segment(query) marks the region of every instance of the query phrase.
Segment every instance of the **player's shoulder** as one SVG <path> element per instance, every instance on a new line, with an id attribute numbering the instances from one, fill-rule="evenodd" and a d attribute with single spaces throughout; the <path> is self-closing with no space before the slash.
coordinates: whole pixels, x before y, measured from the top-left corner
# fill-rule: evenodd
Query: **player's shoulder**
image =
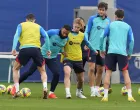
<path id="1" fill-rule="evenodd" d="M 47 31 L 49 31 L 57 33 L 61 30 L 57 29 L 50 29 Z"/>
<path id="2" fill-rule="evenodd" d="M 99 16 L 96 14 L 91 16 L 90 15 L 89 19 L 92 20 L 95 18 L 97 18 Z"/>
<path id="3" fill-rule="evenodd" d="M 48 33 L 52 33 L 54 36 L 55 34 L 58 35 L 60 30 L 60 29 L 51 29 L 46 32 Z"/>
<path id="4" fill-rule="evenodd" d="M 84 35 L 84 33 L 80 31 L 79 32 L 80 35 Z"/>
<path id="5" fill-rule="evenodd" d="M 106 21 L 111 22 L 111 19 L 108 17 L 106 17 Z"/>
<path id="6" fill-rule="evenodd" d="M 122 21 L 117 20 L 110 23 L 113 25 L 117 24 L 129 27 L 131 26 L 127 23 L 123 21 Z"/>

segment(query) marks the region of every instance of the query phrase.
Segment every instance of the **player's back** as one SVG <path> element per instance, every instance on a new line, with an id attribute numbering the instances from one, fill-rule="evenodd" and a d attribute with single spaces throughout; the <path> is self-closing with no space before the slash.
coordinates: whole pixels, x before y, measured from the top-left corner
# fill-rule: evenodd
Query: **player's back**
<path id="1" fill-rule="evenodd" d="M 108 53 L 114 53 L 124 55 L 126 56 L 127 55 L 126 48 L 127 50 L 127 45 L 128 33 L 130 29 L 130 26 L 126 23 L 122 21 L 115 21 L 110 24 L 110 28 L 108 29 L 110 29 L 109 34 L 109 44 Z"/>
<path id="2" fill-rule="evenodd" d="M 20 39 L 19 39 L 21 47 L 25 46 L 29 46 L 27 45 L 31 46 L 35 46 L 40 48 L 40 25 L 37 24 L 32 22 L 24 22 L 20 24 L 21 26 L 22 31 L 21 32 Z"/>

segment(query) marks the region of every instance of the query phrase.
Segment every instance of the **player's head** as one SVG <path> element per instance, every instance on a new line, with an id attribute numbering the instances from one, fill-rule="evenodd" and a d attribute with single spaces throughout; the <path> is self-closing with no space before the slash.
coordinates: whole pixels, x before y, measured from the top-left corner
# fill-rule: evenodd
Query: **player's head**
<path id="1" fill-rule="evenodd" d="M 86 31 L 85 30 L 85 20 L 81 17 L 77 17 L 80 18 L 82 23 L 82 26 L 80 30 L 82 32 Z"/>
<path id="2" fill-rule="evenodd" d="M 100 2 L 98 5 L 98 14 L 101 16 L 105 16 L 106 14 L 106 12 L 108 8 L 108 4 L 104 2 Z"/>
<path id="3" fill-rule="evenodd" d="M 60 32 L 61 36 L 59 37 L 63 38 L 66 38 L 70 32 L 71 30 L 71 26 L 67 25 L 64 25 L 61 29 L 61 34 Z"/>
<path id="4" fill-rule="evenodd" d="M 75 32 L 79 32 L 80 30 L 83 26 L 83 22 L 80 18 L 76 18 L 75 20 L 74 18 L 73 27 L 73 31 Z"/>
<path id="5" fill-rule="evenodd" d="M 123 20 L 124 16 L 124 10 L 121 9 L 117 9 L 115 12 L 115 19 L 118 20 Z"/>
<path id="6" fill-rule="evenodd" d="M 26 17 L 26 21 L 35 22 L 35 16 L 32 14 L 28 14 Z"/>

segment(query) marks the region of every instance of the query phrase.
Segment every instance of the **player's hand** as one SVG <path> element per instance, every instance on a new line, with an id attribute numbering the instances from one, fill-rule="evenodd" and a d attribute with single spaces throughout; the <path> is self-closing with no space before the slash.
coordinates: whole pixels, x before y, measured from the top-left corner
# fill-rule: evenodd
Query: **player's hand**
<path id="1" fill-rule="evenodd" d="M 49 58 L 51 55 L 51 51 L 47 51 L 47 53 L 46 53 Z"/>
<path id="2" fill-rule="evenodd" d="M 128 60 L 132 59 L 130 58 L 132 57 L 128 55 L 127 58 L 128 56 Z"/>
<path id="3" fill-rule="evenodd" d="M 95 51 L 95 54 L 98 55 L 98 51 Z"/>
<path id="4" fill-rule="evenodd" d="M 67 57 L 67 53 L 66 52 L 62 52 L 62 54 L 65 56 L 63 57 Z"/>
<path id="5" fill-rule="evenodd" d="M 106 52 L 105 51 L 101 51 L 100 54 L 101 57 L 104 58 L 105 58 Z"/>
<path id="6" fill-rule="evenodd" d="M 16 50 L 12 50 L 12 55 L 14 56 L 18 55 L 17 54 Z"/>
<path id="7" fill-rule="evenodd" d="M 84 50 L 88 50 L 89 49 L 85 44 L 84 49 Z"/>

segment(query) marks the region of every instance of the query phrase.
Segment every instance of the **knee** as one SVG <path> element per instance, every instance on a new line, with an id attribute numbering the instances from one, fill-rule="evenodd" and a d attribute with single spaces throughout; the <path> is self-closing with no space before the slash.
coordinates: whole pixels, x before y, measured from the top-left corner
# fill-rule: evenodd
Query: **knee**
<path id="1" fill-rule="evenodd" d="M 90 68 L 89 71 L 90 73 L 94 73 L 95 71 L 95 69 L 94 68 Z"/>

